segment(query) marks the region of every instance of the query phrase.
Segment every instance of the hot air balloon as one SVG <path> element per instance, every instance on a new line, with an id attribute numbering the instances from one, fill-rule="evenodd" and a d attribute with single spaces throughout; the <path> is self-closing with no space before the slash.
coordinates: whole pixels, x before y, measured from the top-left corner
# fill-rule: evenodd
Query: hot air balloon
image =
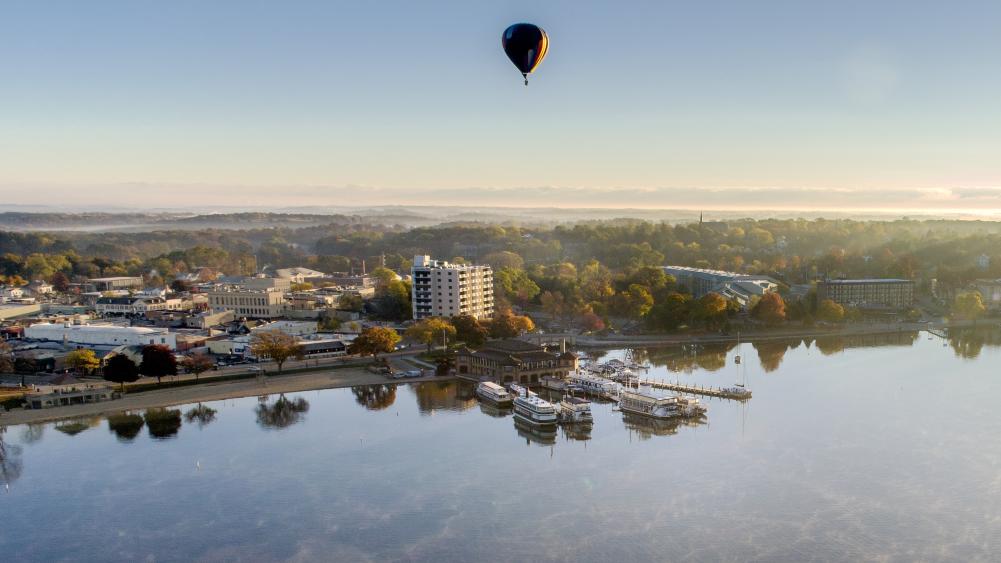
<path id="1" fill-rule="evenodd" d="M 523 75 L 526 87 L 528 83 L 527 75 L 533 72 L 536 67 L 541 63 L 547 53 L 549 40 L 545 31 L 535 25 L 527 23 L 517 23 L 508 27 L 502 35 L 502 45 L 507 56 Z"/>

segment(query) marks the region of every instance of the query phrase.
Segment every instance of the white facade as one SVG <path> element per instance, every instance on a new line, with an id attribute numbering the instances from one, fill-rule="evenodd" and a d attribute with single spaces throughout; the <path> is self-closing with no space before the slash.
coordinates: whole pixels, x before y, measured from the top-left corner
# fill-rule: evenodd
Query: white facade
<path id="1" fill-rule="evenodd" d="M 494 313 L 493 275 L 490 266 L 449 264 L 448 262 L 432 260 L 429 256 L 415 256 L 411 272 L 413 280 L 412 293 L 413 315 L 416 320 L 431 317 L 450 317 L 460 315 L 469 315 L 479 318 L 490 318 Z"/>
<path id="2" fill-rule="evenodd" d="M 141 346 L 153 344 L 166 346 L 173 350 L 177 348 L 176 335 L 165 328 L 133 327 L 126 327 L 111 325 L 70 325 L 46 323 L 32 324 L 25 329 L 24 338 L 84 345 L 137 345 Z"/>

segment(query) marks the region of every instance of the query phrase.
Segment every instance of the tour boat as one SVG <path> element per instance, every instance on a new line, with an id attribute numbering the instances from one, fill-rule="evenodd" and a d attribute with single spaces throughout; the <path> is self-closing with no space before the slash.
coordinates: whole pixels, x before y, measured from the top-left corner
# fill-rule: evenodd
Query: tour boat
<path id="1" fill-rule="evenodd" d="M 511 393 L 516 397 L 522 396 L 525 397 L 529 396 L 533 396 L 536 394 L 525 387 L 516 383 L 512 383 L 507 386 Z"/>
<path id="2" fill-rule="evenodd" d="M 618 394 L 621 388 L 619 384 L 608 379 L 591 375 L 584 373 L 578 373 L 570 376 L 569 383 L 578 387 L 586 393 L 592 394 L 603 398 L 614 399 Z"/>
<path id="3" fill-rule="evenodd" d="M 706 409 L 697 399 L 683 397 L 675 395 L 660 396 L 653 394 L 649 389 L 626 389 L 619 394 L 619 409 L 623 412 L 658 419 L 668 419 L 678 417 L 695 417 L 703 415 Z"/>
<path id="4" fill-rule="evenodd" d="M 559 417 L 562 422 L 573 424 L 589 424 L 593 423 L 593 418 L 591 410 L 591 402 L 585 399 L 576 397 L 565 397 L 559 404 Z"/>
<path id="5" fill-rule="evenodd" d="M 531 424 L 542 425 L 551 425 L 557 423 L 557 414 L 556 407 L 551 403 L 541 398 L 534 394 L 525 396 L 516 396 L 513 403 L 515 414 L 515 418 L 519 418 Z"/>
<path id="6" fill-rule="evenodd" d="M 492 382 L 486 381 L 480 383 L 476 390 L 476 394 L 484 400 L 500 406 L 510 406 L 514 400 L 512 394 L 505 390 L 502 386 Z"/>

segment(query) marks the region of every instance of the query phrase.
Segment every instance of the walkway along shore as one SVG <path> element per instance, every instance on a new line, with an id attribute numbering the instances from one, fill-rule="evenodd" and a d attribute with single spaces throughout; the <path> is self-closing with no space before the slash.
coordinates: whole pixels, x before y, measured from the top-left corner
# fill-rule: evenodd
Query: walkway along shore
<path id="1" fill-rule="evenodd" d="M 15 409 L 0 415 L 0 426 L 48 422 L 70 418 L 105 415 L 118 412 L 254 396 L 356 386 L 360 385 L 391 384 L 448 380 L 448 377 L 432 376 L 394 380 L 361 368 L 321 369 L 315 371 L 301 372 L 285 375 L 271 375 L 261 378 L 250 376 L 245 378 L 220 381 L 207 380 L 194 384 L 131 393 L 118 400 L 33 410 Z"/>

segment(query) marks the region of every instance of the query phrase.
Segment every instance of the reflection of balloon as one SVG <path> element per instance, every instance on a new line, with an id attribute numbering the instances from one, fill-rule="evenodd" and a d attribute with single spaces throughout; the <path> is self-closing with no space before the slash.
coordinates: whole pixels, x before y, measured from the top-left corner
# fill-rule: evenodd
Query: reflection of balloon
<path id="1" fill-rule="evenodd" d="M 525 79 L 525 86 L 528 82 L 527 75 L 533 72 L 536 67 L 540 64 L 546 55 L 548 48 L 548 37 L 544 30 L 532 24 L 526 23 L 517 23 L 508 27 L 502 35 L 502 45 L 507 56 L 522 74 Z"/>

